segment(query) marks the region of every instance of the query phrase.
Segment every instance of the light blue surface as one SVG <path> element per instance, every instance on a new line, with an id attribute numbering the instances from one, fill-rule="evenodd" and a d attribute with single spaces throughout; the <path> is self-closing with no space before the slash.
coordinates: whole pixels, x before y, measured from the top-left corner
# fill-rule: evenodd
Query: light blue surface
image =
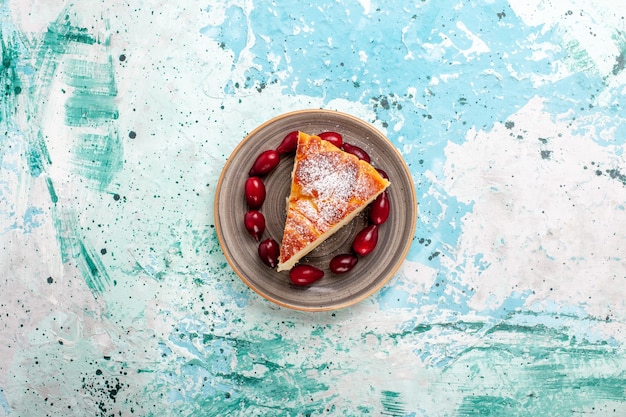
<path id="1" fill-rule="evenodd" d="M 328 1 L 313 3 L 252 1 L 164 2 L 155 0 L 133 5 L 118 1 L 71 4 L 5 1 L 0 5 L 2 57 L 0 83 L 5 87 L 0 117 L 0 240 L 3 252 L 0 256 L 0 415 L 374 416 L 575 415 L 626 415 L 626 261 L 623 253 L 626 241 L 626 118 L 621 102 L 626 86 L 626 25 L 622 2 L 532 1 Z M 404 156 L 415 183 L 420 210 L 414 242 L 401 269 L 379 293 L 352 307 L 334 312 L 302 313 L 275 306 L 249 290 L 229 267 L 218 244 L 213 223 L 213 199 L 221 169 L 238 142 L 255 127 L 277 115 L 300 108 L 329 108 L 351 113 L 381 129 Z"/>

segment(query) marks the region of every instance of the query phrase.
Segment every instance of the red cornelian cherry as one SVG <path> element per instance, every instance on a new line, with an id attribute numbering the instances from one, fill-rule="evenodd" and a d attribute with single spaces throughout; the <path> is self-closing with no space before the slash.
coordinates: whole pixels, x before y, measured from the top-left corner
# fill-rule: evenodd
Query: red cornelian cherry
<path id="1" fill-rule="evenodd" d="M 275 150 L 280 154 L 285 154 L 293 152 L 297 149 L 297 145 L 298 141 L 299 133 L 298 131 L 292 131 L 286 135 L 280 144 Z"/>
<path id="2" fill-rule="evenodd" d="M 265 219 L 262 213 L 256 210 L 251 210 L 245 213 L 244 219 L 244 223 L 247 231 L 251 235 L 258 241 L 265 230 Z"/>
<path id="3" fill-rule="evenodd" d="M 249 208 L 255 210 L 261 207 L 265 199 L 266 195 L 266 190 L 263 181 L 258 177 L 253 176 L 248 178 L 245 183 L 245 195 L 247 204 Z"/>
<path id="4" fill-rule="evenodd" d="M 309 285 L 319 280 L 324 276 L 324 272 L 320 269 L 310 265 L 300 264 L 302 265 L 297 265 L 291 269 L 290 274 L 290 281 L 294 284 L 304 286 Z"/>
<path id="5" fill-rule="evenodd" d="M 329 142 L 336 146 L 336 147 L 341 148 L 343 142 L 343 138 L 342 135 L 336 132 L 328 131 L 317 134 L 320 138 Z"/>
<path id="6" fill-rule="evenodd" d="M 349 254 L 339 254 L 332 258 L 330 262 L 330 268 L 333 273 L 338 274 L 346 273 L 347 272 L 354 268 L 358 261 L 358 259 L 355 255 Z"/>
<path id="7" fill-rule="evenodd" d="M 345 152 L 347 152 L 356 156 L 360 159 L 365 161 L 369 163 L 371 160 L 369 155 L 362 149 L 357 146 L 346 143 L 344 143 L 342 147 Z"/>
<path id="8" fill-rule="evenodd" d="M 264 240 L 259 244 L 258 248 L 258 252 L 259 256 L 264 263 L 269 267 L 274 268 L 278 263 L 279 249 L 279 245 L 273 238 L 269 238 Z"/>
<path id="9" fill-rule="evenodd" d="M 372 252 L 376 246 L 378 238 L 378 225 L 372 224 L 363 229 L 356 235 L 352 246 L 354 251 L 359 255 L 364 256 Z"/>
<path id="10" fill-rule="evenodd" d="M 277 150 L 266 150 L 259 155 L 255 161 L 249 173 L 250 176 L 254 176 L 265 175 L 272 171 L 280 162 L 280 156 Z"/>
<path id="11" fill-rule="evenodd" d="M 377 168 L 375 168 L 378 173 L 385 179 L 389 180 L 389 176 L 388 175 L 384 170 Z"/>
<path id="12" fill-rule="evenodd" d="M 390 205 L 387 191 L 384 191 L 370 204 L 369 219 L 372 224 L 379 225 L 383 224 L 387 219 L 389 215 L 390 211 Z"/>

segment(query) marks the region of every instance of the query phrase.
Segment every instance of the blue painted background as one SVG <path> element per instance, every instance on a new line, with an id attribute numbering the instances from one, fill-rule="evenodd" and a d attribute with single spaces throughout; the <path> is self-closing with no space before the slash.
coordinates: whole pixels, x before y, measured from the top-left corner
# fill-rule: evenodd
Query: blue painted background
<path id="1" fill-rule="evenodd" d="M 478 1 L 329 1 L 313 3 L 254 1 L 163 2 L 155 0 L 133 5 L 118 1 L 74 4 L 4 1 L 0 7 L 2 46 L 0 136 L 0 415 L 129 415 L 340 416 L 619 415 L 626 413 L 626 281 L 626 162 L 626 125 L 622 99 L 625 87 L 626 23 L 620 2 Z M 279 308 L 251 292 L 228 266 L 215 236 L 212 213 L 216 182 L 228 155 L 247 133 L 271 117 L 300 108 L 331 108 L 354 114 L 382 130 L 403 154 L 415 181 L 420 211 L 414 242 L 400 271 L 379 293 L 353 307 L 329 313 L 302 313 Z"/>

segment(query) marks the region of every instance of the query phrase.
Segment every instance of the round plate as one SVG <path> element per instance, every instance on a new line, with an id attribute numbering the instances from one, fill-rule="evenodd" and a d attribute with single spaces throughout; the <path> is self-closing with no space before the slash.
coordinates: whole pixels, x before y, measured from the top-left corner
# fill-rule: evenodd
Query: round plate
<path id="1" fill-rule="evenodd" d="M 399 152 L 386 137 L 370 125 L 352 116 L 334 111 L 317 109 L 296 111 L 279 116 L 263 124 L 250 133 L 234 150 L 223 169 L 218 182 L 215 201 L 215 221 L 218 238 L 227 260 L 239 277 L 254 291 L 276 304 L 297 310 L 320 311 L 343 308 L 362 300 L 380 289 L 395 273 L 403 261 L 413 239 L 417 216 L 417 200 L 411 175 Z M 361 147 L 370 155 L 372 165 L 383 170 L 388 174 L 391 184 L 388 189 L 391 211 L 387 222 L 380 226 L 378 245 L 371 254 L 360 258 L 356 266 L 348 273 L 337 275 L 329 271 L 329 262 L 335 255 L 350 252 L 352 239 L 367 223 L 367 209 L 299 262 L 313 265 L 324 270 L 324 278 L 307 287 L 290 284 L 289 271 L 277 272 L 263 263 L 258 255 L 258 243 L 247 232 L 244 226 L 244 214 L 248 211 L 243 188 L 255 158 L 263 151 L 276 148 L 287 134 L 295 129 L 310 134 L 318 134 L 325 131 L 334 131 L 343 135 L 344 142 Z M 282 156 L 279 166 L 263 179 L 267 190 L 266 200 L 260 210 L 266 218 L 266 229 L 262 239 L 270 237 L 281 243 L 286 215 L 286 200 L 289 195 L 294 156 Z"/>

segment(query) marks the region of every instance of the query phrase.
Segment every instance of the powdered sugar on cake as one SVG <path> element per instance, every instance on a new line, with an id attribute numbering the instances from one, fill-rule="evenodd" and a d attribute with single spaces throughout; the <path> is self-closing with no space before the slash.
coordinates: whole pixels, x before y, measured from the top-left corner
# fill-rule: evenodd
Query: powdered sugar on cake
<path id="1" fill-rule="evenodd" d="M 320 153 L 299 163 L 296 169 L 295 176 L 302 185 L 301 192 L 301 203 L 297 208 L 322 231 L 334 224 L 344 217 L 349 205 L 350 197 L 355 194 L 355 188 L 358 184 L 358 167 L 357 162 L 344 158 L 335 153 Z M 302 199 L 302 197 L 310 197 L 310 199 Z"/>

